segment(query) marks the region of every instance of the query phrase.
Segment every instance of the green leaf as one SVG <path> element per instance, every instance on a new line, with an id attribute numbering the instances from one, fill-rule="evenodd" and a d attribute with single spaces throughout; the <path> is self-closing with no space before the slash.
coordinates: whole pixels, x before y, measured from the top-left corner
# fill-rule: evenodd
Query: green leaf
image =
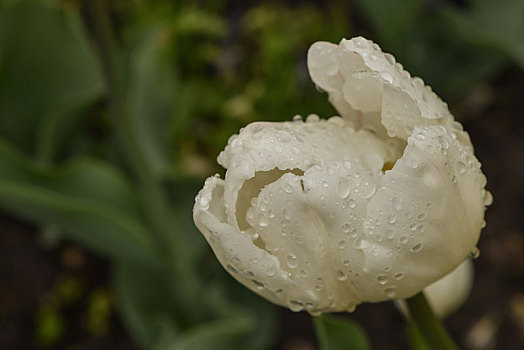
<path id="1" fill-rule="evenodd" d="M 206 350 L 210 349 L 219 350 L 242 349 L 252 349 L 249 343 L 246 343 L 246 335 L 256 330 L 254 327 L 255 321 L 250 317 L 239 317 L 235 318 L 226 318 L 200 324 L 182 333 L 175 343 L 171 345 L 166 345 L 158 347 L 155 349 L 176 350 Z"/>
<path id="2" fill-rule="evenodd" d="M 524 1 L 520 0 L 503 0 L 499 1 L 485 0 L 470 0 L 470 9 L 464 10 L 448 7 L 443 13 L 449 25 L 454 27 L 457 33 L 463 37 L 469 44 L 478 45 L 494 50 L 500 50 L 505 53 L 522 67 L 524 67 Z"/>
<path id="3" fill-rule="evenodd" d="M 75 141 L 75 134 L 70 132 L 76 128 L 80 119 L 83 115 L 82 110 L 100 96 L 103 90 L 103 85 L 99 67 L 83 33 L 78 9 L 73 6 L 60 5 L 40 0 L 20 0 L 3 6 L 0 15 L 0 91 L 0 134 L 5 135 L 8 140 L 27 153 L 35 155 L 45 163 L 51 160 L 59 145 Z"/>
<path id="4" fill-rule="evenodd" d="M 383 41 L 391 46 L 399 46 L 410 40 L 409 32 L 413 27 L 415 20 L 420 14 L 422 0 L 390 0 L 386 1 L 380 0 L 355 0 L 362 12 L 373 26 Z"/>
<path id="5" fill-rule="evenodd" d="M 329 316 L 314 317 L 314 323 L 320 347 L 321 350 L 343 350 L 347 349 L 358 350 L 365 350 L 370 349 L 370 345 L 364 330 L 360 325 L 351 319 Z"/>
<path id="6" fill-rule="evenodd" d="M 106 163 L 86 158 L 79 159 L 57 168 L 39 168 L 26 156 L 18 152 L 0 139 L 0 205 L 15 215 L 43 225 L 51 225 L 62 229 L 65 237 L 76 241 L 95 251 L 112 258 L 133 259 L 149 263 L 156 261 L 154 249 L 135 194 L 132 188 L 119 171 Z"/>
<path id="7" fill-rule="evenodd" d="M 117 263 L 113 270 L 113 285 L 117 298 L 117 308 L 128 331 L 143 348 L 150 348 L 162 338 L 174 336 L 180 332 L 180 320 L 182 316 L 176 305 L 176 294 L 169 293 L 171 289 L 166 281 L 169 276 L 160 269 L 150 269 L 142 265 L 125 263 Z"/>
<path id="8" fill-rule="evenodd" d="M 141 146 L 147 157 L 149 165 L 157 174 L 164 175 L 171 166 L 173 159 L 174 147 L 169 128 L 171 121 L 175 116 L 176 84 L 172 43 L 172 33 L 165 27 L 157 27 L 141 32 L 137 41 L 129 54 L 130 59 L 129 66 L 129 75 L 127 95 L 127 108 L 137 131 Z"/>

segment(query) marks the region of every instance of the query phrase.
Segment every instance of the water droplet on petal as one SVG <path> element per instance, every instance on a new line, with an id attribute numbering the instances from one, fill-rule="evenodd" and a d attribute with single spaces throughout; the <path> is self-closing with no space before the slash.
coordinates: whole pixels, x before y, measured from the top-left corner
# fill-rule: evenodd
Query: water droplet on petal
<path id="1" fill-rule="evenodd" d="M 396 222 L 396 215 L 394 214 L 390 214 L 387 219 L 388 221 L 388 223 L 393 224 Z"/>
<path id="2" fill-rule="evenodd" d="M 387 276 L 382 274 L 377 276 L 377 282 L 382 285 L 388 284 L 387 283 Z"/>
<path id="3" fill-rule="evenodd" d="M 471 251 L 470 255 L 473 259 L 477 259 L 480 255 L 480 250 L 476 247 Z"/>
<path id="4" fill-rule="evenodd" d="M 405 273 L 403 272 L 399 272 L 395 274 L 394 277 L 396 280 L 400 280 L 404 277 Z"/>
<path id="5" fill-rule="evenodd" d="M 421 243 L 419 243 L 417 244 L 411 248 L 411 251 L 415 253 L 417 253 L 421 251 L 423 247 L 423 244 Z"/>
<path id="6" fill-rule="evenodd" d="M 464 162 L 460 161 L 457 164 L 457 168 L 459 173 L 462 174 L 464 174 L 466 172 L 467 168 L 466 164 Z"/>
<path id="7" fill-rule="evenodd" d="M 347 277 L 346 273 L 345 273 L 341 270 L 337 270 L 336 273 L 337 278 L 339 281 L 343 281 L 347 279 Z"/>
<path id="8" fill-rule="evenodd" d="M 289 254 L 286 261 L 288 266 L 293 269 L 297 267 L 298 265 L 298 260 L 296 256 L 292 254 Z"/>
<path id="9" fill-rule="evenodd" d="M 394 286 L 388 286 L 390 287 L 386 287 L 383 292 L 388 298 L 394 298 L 396 294 L 396 287 Z"/>
<path id="10" fill-rule="evenodd" d="M 348 178 L 346 177 L 341 177 L 339 180 L 337 188 L 337 193 L 339 197 L 343 199 L 347 198 L 350 192 L 350 183 Z"/>

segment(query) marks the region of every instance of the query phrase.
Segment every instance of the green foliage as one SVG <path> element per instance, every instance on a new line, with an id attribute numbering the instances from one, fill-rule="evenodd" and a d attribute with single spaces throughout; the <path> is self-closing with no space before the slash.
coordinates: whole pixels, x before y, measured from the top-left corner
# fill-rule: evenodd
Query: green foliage
<path id="1" fill-rule="evenodd" d="M 239 285 L 221 269 L 193 223 L 191 209 L 204 177 L 219 169 L 213 160 L 230 136 L 247 123 L 257 120 L 281 121 L 314 112 L 326 117 L 337 113 L 309 80 L 305 61 L 308 46 L 317 39 L 334 42 L 359 34 L 352 28 L 353 20 L 364 14 L 383 48 L 392 51 L 412 72 L 423 77 L 446 96 L 462 97 L 471 87 L 490 78 L 513 61 L 524 67 L 524 13 L 522 0 L 505 0 L 499 3 L 486 0 L 476 0 L 463 10 L 447 5 L 431 10 L 420 0 L 401 1 L 355 0 L 358 11 L 343 1 L 338 0 L 319 5 L 307 2 L 291 6 L 281 2 L 261 2 L 236 9 L 230 1 L 100 1 L 110 7 L 117 40 L 116 50 L 124 91 L 110 91 L 105 82 L 99 38 L 92 31 L 95 26 L 78 6 L 90 7 L 95 1 L 14 0 L 3 2 L 0 13 L 0 206 L 12 214 L 58 232 L 60 238 L 71 240 L 110 260 L 113 265 L 113 285 L 117 310 L 128 331 L 144 349 L 271 349 L 275 331 L 274 307 Z M 314 319 L 322 349 L 368 348 L 368 342 L 360 327 L 350 320 L 325 317 Z M 37 340 L 41 346 L 52 346 L 67 329 L 58 312 L 44 309 L 38 316 Z M 109 306 L 101 299 L 99 315 L 107 318 Z M 114 96 L 121 97 L 121 111 L 113 112 Z"/>
<path id="2" fill-rule="evenodd" d="M 341 350 L 345 349 L 364 350 L 370 349 L 369 342 L 364 331 L 360 325 L 354 321 L 344 318 L 329 316 L 314 317 L 314 323 L 320 347 L 321 350 Z"/>
<path id="3" fill-rule="evenodd" d="M 454 101 L 468 93 L 472 87 L 493 77 L 513 61 L 522 66 L 524 25 L 524 3 L 519 0 L 505 0 L 501 2 L 486 0 L 473 0 L 465 9 L 459 9 L 444 2 L 434 8 L 424 7 L 421 0 L 397 0 L 393 1 L 367 0 L 354 0 L 376 32 L 378 40 L 383 48 L 393 53 L 399 62 L 403 63 L 412 74 L 423 77 L 445 100 Z"/>

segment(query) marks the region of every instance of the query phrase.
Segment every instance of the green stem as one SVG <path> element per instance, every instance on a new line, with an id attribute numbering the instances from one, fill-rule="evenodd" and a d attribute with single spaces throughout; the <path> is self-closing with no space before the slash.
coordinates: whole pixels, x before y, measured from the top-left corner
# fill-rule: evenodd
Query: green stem
<path id="1" fill-rule="evenodd" d="M 432 349 L 445 350 L 456 350 L 458 347 L 451 338 L 441 323 L 436 317 L 427 301 L 423 292 L 419 292 L 418 294 L 406 300 L 412 319 Z"/>

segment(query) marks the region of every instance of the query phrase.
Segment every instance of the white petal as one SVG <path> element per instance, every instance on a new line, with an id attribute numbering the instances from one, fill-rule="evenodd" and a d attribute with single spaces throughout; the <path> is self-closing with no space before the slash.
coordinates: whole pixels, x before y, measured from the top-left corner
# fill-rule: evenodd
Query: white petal
<path id="1" fill-rule="evenodd" d="M 376 44 L 361 37 L 357 37 L 350 40 L 343 39 L 339 45 L 322 42 L 313 44 L 308 53 L 308 66 L 311 77 L 319 87 L 328 92 L 330 100 L 341 115 L 357 123 L 360 115 L 354 111 L 361 111 L 364 125 L 369 125 L 379 131 L 385 126 L 389 135 L 407 139 L 416 125 L 429 125 L 427 124 L 450 126 L 453 119 L 445 103 L 425 85 L 420 78 L 412 78 L 394 59 L 390 54 L 384 54 Z M 371 112 L 380 112 L 381 119 L 377 120 Z"/>
<path id="2" fill-rule="evenodd" d="M 249 236 L 224 221 L 225 213 L 223 193 L 224 189 L 224 181 L 216 177 L 210 177 L 197 197 L 193 212 L 195 224 L 203 234 L 221 263 L 235 279 L 257 293 L 274 303 L 292 308 L 298 307 L 297 300 L 301 303 L 311 303 L 316 302 L 316 296 L 310 292 L 298 281 L 294 281 L 287 272 L 281 269 L 279 259 L 257 246 Z"/>
<path id="3" fill-rule="evenodd" d="M 480 170 L 480 164 L 473 155 L 472 150 L 458 141 L 445 128 L 432 126 L 415 129 L 414 135 L 409 139 L 404 155 L 384 177 L 382 185 L 368 205 L 366 228 L 369 237 L 374 237 L 376 244 L 390 253 L 370 257 L 366 268 L 371 276 L 385 275 L 388 282 L 383 286 L 397 289 L 394 298 L 404 298 L 412 296 L 429 284 L 450 272 L 468 256 L 479 238 L 484 210 L 483 196 L 485 180 Z M 387 266 L 389 271 L 385 272 L 381 266 Z"/>

